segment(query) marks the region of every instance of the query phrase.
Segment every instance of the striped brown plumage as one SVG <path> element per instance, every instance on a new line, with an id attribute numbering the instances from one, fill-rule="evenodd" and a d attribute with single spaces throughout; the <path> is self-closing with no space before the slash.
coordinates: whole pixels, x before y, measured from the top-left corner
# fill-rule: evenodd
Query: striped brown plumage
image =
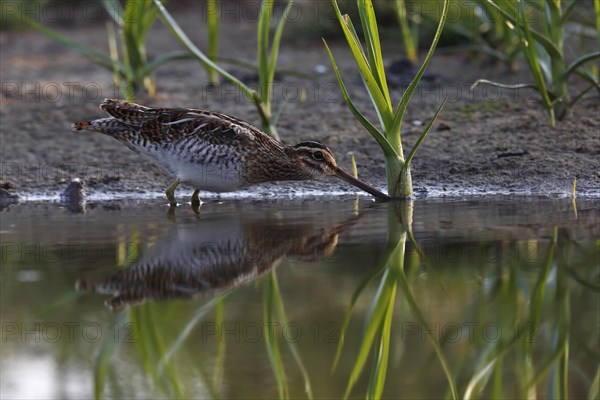
<path id="1" fill-rule="evenodd" d="M 358 180 L 339 168 L 333 154 L 326 146 L 316 142 L 302 142 L 294 146 L 286 145 L 272 138 L 257 128 L 241 120 L 221 113 L 191 108 L 152 108 L 120 100 L 105 99 L 100 108 L 111 117 L 74 123 L 72 128 L 77 131 L 86 130 L 101 132 L 118 140 L 131 149 L 145 156 L 177 178 L 167 190 L 167 196 L 171 204 L 175 205 L 174 190 L 180 182 L 188 183 L 199 189 L 216 192 L 233 191 L 263 182 L 317 179 L 321 176 L 335 175 L 381 199 L 390 199 L 385 194 Z M 191 203 L 199 203 L 197 189 Z"/>

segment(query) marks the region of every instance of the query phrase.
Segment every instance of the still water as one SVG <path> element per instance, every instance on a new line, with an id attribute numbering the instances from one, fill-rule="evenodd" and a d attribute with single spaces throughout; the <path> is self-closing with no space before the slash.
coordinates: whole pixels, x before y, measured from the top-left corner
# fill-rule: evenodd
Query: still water
<path id="1" fill-rule="evenodd" d="M 504 398 L 598 398 L 600 343 L 600 205 L 597 200 L 578 200 L 576 212 L 570 199 L 494 199 L 419 200 L 411 204 L 377 204 L 367 200 L 271 202 L 208 202 L 197 211 L 183 205 L 171 213 L 159 202 L 102 202 L 71 210 L 56 203 L 28 203 L 6 207 L 1 214 L 1 326 L 0 377 L 2 398 L 342 398 Z"/>

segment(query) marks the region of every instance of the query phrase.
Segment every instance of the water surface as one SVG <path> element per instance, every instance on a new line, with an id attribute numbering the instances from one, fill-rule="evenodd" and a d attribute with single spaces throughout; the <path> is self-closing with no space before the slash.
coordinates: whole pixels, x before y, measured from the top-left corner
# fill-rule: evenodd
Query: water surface
<path id="1" fill-rule="evenodd" d="M 196 212 L 185 204 L 171 213 L 158 201 L 97 202 L 70 209 L 57 203 L 31 202 L 6 207 L 1 214 L 1 303 L 2 341 L 0 362 L 1 398 L 149 398 L 293 398 L 378 397 L 391 398 L 588 397 L 598 390 L 600 275 L 600 207 L 595 200 L 579 200 L 576 213 L 569 199 L 504 198 L 488 199 L 419 200 L 412 204 L 377 204 L 367 200 L 322 201 L 209 201 Z"/>

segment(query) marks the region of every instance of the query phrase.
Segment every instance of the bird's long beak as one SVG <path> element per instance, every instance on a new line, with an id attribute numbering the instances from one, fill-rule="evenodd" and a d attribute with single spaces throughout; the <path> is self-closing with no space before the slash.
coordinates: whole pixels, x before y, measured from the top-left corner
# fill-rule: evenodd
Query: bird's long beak
<path id="1" fill-rule="evenodd" d="M 369 193 L 378 199 L 388 201 L 392 199 L 391 197 L 385 194 L 374 188 L 368 184 L 356 178 L 352 175 L 337 166 L 335 169 L 335 175 L 339 178 L 354 186 L 363 190 Z"/>

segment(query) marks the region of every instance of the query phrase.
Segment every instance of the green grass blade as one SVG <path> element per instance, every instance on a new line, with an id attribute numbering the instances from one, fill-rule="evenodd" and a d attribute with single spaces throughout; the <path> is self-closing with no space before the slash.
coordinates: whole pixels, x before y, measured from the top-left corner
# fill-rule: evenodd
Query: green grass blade
<path id="1" fill-rule="evenodd" d="M 380 125 L 385 133 L 389 125 L 389 117 L 384 116 L 380 110 L 377 106 L 376 100 L 370 90 L 365 77 L 359 69 L 359 74 L 363 83 L 363 84 L 367 91 L 368 96 L 375 108 Z M 346 14 L 343 19 L 347 24 L 350 32 L 357 43 L 361 43 L 355 28 L 350 18 Z M 364 52 L 364 50 L 361 45 L 360 50 L 364 58 L 369 66 L 369 72 L 373 73 L 371 64 L 369 64 L 368 57 Z M 376 87 L 380 90 L 378 82 Z M 388 110 L 392 110 L 391 106 Z M 373 76 L 375 80 L 376 79 L 374 74 Z"/>
<path id="2" fill-rule="evenodd" d="M 257 35 L 257 49 L 259 84 L 259 89 L 260 99 L 262 103 L 270 103 L 270 86 L 268 76 L 269 78 L 269 24 L 272 16 L 273 0 L 263 0 L 261 5 L 260 14 L 258 22 Z"/>
<path id="3" fill-rule="evenodd" d="M 277 382 L 278 388 L 279 399 L 285 399 L 289 398 L 289 390 L 286 375 L 276 334 L 272 336 L 268 334 L 263 335 L 269 360 Z M 275 278 L 271 272 L 265 278 L 264 282 L 263 303 L 263 314 L 265 324 L 272 324 L 274 320 L 274 309 L 275 293 L 274 280 Z"/>
<path id="4" fill-rule="evenodd" d="M 154 23 L 160 11 L 153 5 L 153 0 L 145 0 L 144 7 L 142 11 L 141 25 L 138 31 L 141 37 L 146 37 L 147 33 Z M 166 4 L 167 0 L 161 1 Z"/>
<path id="5" fill-rule="evenodd" d="M 165 365 L 164 372 L 159 366 L 158 361 L 165 350 L 164 342 L 158 328 L 160 325 L 155 322 L 153 317 L 155 305 L 147 303 L 136 308 L 129 310 L 130 321 L 136 328 L 139 333 L 139 339 L 136 343 L 136 347 L 146 373 L 151 376 L 156 385 L 170 397 L 183 397 L 180 388 L 179 377 L 175 372 L 173 364 L 170 362 Z"/>
<path id="6" fill-rule="evenodd" d="M 546 82 L 550 82 L 548 86 L 554 83 L 554 86 L 558 86 L 558 79 L 556 79 L 556 64 L 558 60 L 552 60 L 544 48 L 536 44 L 533 48 L 536 56 L 537 62 L 539 64 L 542 75 Z"/>
<path id="7" fill-rule="evenodd" d="M 531 36 L 543 46 L 549 54 L 551 58 L 562 58 L 561 53 L 557 46 L 545 36 L 534 30 L 531 30 Z M 488 0 L 487 4 L 494 8 L 498 12 L 507 20 L 511 22 L 514 25 L 520 27 L 519 21 L 512 16 L 510 12 L 505 11 L 502 7 L 498 6 L 495 2 Z M 518 4 L 522 4 L 521 0 Z"/>
<path id="8" fill-rule="evenodd" d="M 367 58 L 370 68 L 375 73 L 373 74 L 378 80 L 379 70 L 378 65 L 382 59 L 378 32 L 375 19 L 375 26 L 372 26 L 372 22 L 375 18 L 372 1 L 367 0 L 357 0 L 357 5 L 362 28 L 364 41 L 365 41 Z M 358 36 L 355 30 L 353 35 Z"/>
<path id="9" fill-rule="evenodd" d="M 123 21 L 123 45 L 126 50 L 125 63 L 133 73 L 133 81 L 137 84 L 144 78 L 140 73 L 146 63 L 146 57 L 144 43 L 147 30 L 144 19 L 147 15 L 147 7 L 151 4 L 144 1 L 130 1 L 126 2 L 125 13 Z"/>
<path id="10" fill-rule="evenodd" d="M 382 349 L 382 345 L 383 337 L 382 338 L 383 327 L 378 334 L 375 340 L 374 348 L 373 361 L 371 367 L 371 371 L 369 377 L 366 395 L 365 396 L 366 399 L 369 400 L 373 399 L 374 388 L 377 377 L 379 366 L 378 364 L 384 354 L 381 353 Z"/>
<path id="11" fill-rule="evenodd" d="M 595 13 L 597 36 L 597 44 L 600 49 L 600 1 L 596 0 L 594 2 L 594 5 Z"/>
<path id="12" fill-rule="evenodd" d="M 97 357 L 95 362 L 94 373 L 94 399 L 102 399 L 102 396 L 106 382 L 106 380 L 110 367 L 110 360 L 113 353 L 115 349 L 115 344 L 112 340 L 108 340 L 104 342 L 102 347 Z"/>
<path id="13" fill-rule="evenodd" d="M 564 73 L 562 80 L 567 80 L 572 73 L 576 72 L 576 70 L 584 64 L 590 61 L 600 57 L 600 52 L 594 52 L 580 57 L 572 62 L 567 68 Z"/>
<path id="14" fill-rule="evenodd" d="M 219 340 L 217 346 L 217 350 L 214 365 L 213 377 L 208 387 L 212 387 L 212 398 L 218 397 L 213 394 L 218 394 L 222 385 L 225 366 L 226 344 L 226 340 Z M 214 307 L 214 320 L 216 335 L 219 338 L 225 337 L 223 335 L 224 311 L 225 307 L 224 298 L 219 298 Z M 207 383 L 208 379 L 206 379 Z"/>
<path id="15" fill-rule="evenodd" d="M 277 337 L 274 335 L 272 340 L 266 339 L 266 347 L 270 363 L 274 372 L 278 388 L 278 399 L 289 399 L 289 390 L 279 347 Z"/>
<path id="16" fill-rule="evenodd" d="M 279 286 L 277 276 L 275 271 L 272 271 L 272 297 L 276 312 L 280 323 L 284 326 L 288 326 L 283 300 Z M 305 386 L 305 390 L 309 399 L 313 399 L 312 389 L 308 372 L 293 341 L 287 340 L 288 347 L 293 356 L 296 363 L 302 374 Z"/>
<path id="17" fill-rule="evenodd" d="M 358 0 L 358 8 L 365 39 L 367 46 L 367 52 L 371 69 L 379 87 L 387 103 L 388 108 L 391 110 L 392 106 L 388 87 L 385 72 L 376 18 L 373 5 L 371 0 Z"/>
<path id="18" fill-rule="evenodd" d="M 537 369 L 535 376 L 527 383 L 527 388 L 533 387 L 541 382 L 542 380 L 553 368 L 558 363 L 565 352 L 565 343 L 552 352 L 545 361 L 539 364 L 536 369 Z"/>
<path id="19" fill-rule="evenodd" d="M 349 32 L 357 43 L 361 43 L 357 32 L 349 16 L 347 14 L 343 16 L 343 20 L 346 25 L 347 23 L 348 29 L 349 27 Z M 368 57 L 361 45 L 359 47 L 360 51 L 364 60 L 366 60 L 367 64 L 370 70 L 370 67 Z"/>
<path id="20" fill-rule="evenodd" d="M 102 3 L 107 12 L 110 16 L 119 26 L 123 26 L 123 19 L 124 11 L 119 1 L 117 0 L 102 0 Z"/>
<path id="21" fill-rule="evenodd" d="M 449 0 L 444 0 L 444 4 L 441 15 L 435 35 L 429 50 L 422 64 L 414 78 L 411 81 L 404 93 L 394 115 L 394 118 L 391 132 L 400 132 L 400 128 L 403 117 L 409 102 L 431 59 L 439 41 L 447 18 L 449 6 Z M 396 139 L 400 142 L 400 137 Z"/>
<path id="22" fill-rule="evenodd" d="M 386 138 L 379 130 L 366 119 L 354 105 L 350 98 L 335 61 L 330 49 L 325 40 L 323 40 L 339 85 L 346 103 L 352 113 L 374 138 L 376 140 L 383 151 L 386 157 L 390 157 L 394 156 L 399 157 L 399 155 Z"/>
<path id="23" fill-rule="evenodd" d="M 542 306 L 546 296 L 546 289 L 548 286 L 548 279 L 553 263 L 557 239 L 557 231 L 555 228 L 554 230 L 551 243 L 544 263 L 539 275 L 531 296 L 530 305 L 530 319 L 532 330 L 539 326 L 542 310 Z M 535 334 L 531 331 L 531 335 Z"/>
<path id="24" fill-rule="evenodd" d="M 506 398 L 504 391 L 503 372 L 503 361 L 502 357 L 498 357 L 496 364 L 493 371 L 492 384 L 491 393 L 491 397 L 495 399 L 499 399 Z"/>
<path id="25" fill-rule="evenodd" d="M 405 49 L 407 59 L 413 64 L 416 64 L 417 60 L 417 51 L 415 43 L 410 27 L 409 21 L 407 17 L 407 12 L 406 5 L 404 0 L 396 0 L 395 4 L 398 20 L 402 33 L 402 37 Z"/>
<path id="26" fill-rule="evenodd" d="M 540 89 L 534 84 L 529 83 L 515 84 L 504 84 L 497 82 L 484 79 L 478 79 L 470 88 L 472 91 L 477 85 L 483 84 L 504 89 L 511 90 L 518 90 L 527 88 L 536 90 L 537 91 Z"/>
<path id="27" fill-rule="evenodd" d="M 452 399 L 456 400 L 459 398 L 455 381 L 445 356 L 439 344 L 431 334 L 432 331 L 423 314 L 420 310 L 415 300 L 403 270 L 400 270 L 398 282 L 409 306 L 412 311 L 421 325 L 425 328 L 427 333 L 430 338 L 435 352 L 441 365 L 449 385 Z"/>
<path id="28" fill-rule="evenodd" d="M 341 14 L 336 0 L 332 0 L 336 14 L 354 58 L 359 68 L 360 73 L 369 94 L 374 104 L 384 131 L 387 131 L 393 121 L 393 116 L 392 109 L 389 107 L 384 95 L 381 90 L 373 73 L 360 43 L 351 24 L 350 18 Z"/>
<path id="29" fill-rule="evenodd" d="M 209 374 L 205 370 L 203 364 L 199 363 L 195 363 L 194 366 L 198 373 L 202 385 L 206 391 L 206 398 L 212 400 L 220 400 L 221 398 L 220 394 L 215 389 L 214 385 L 211 383 Z"/>
<path id="30" fill-rule="evenodd" d="M 275 112 L 271 114 L 271 125 L 276 126 L 278 122 L 281 115 L 289 103 L 287 99 L 283 99 L 280 104 L 277 108 Z"/>
<path id="31" fill-rule="evenodd" d="M 466 387 L 463 399 L 467 400 L 477 398 L 481 389 L 485 384 L 489 378 L 494 369 L 494 367 L 498 358 L 494 358 L 481 368 L 479 368 L 477 373 L 470 379 Z"/>
<path id="32" fill-rule="evenodd" d="M 120 72 L 117 67 L 119 60 L 117 37 L 116 31 L 112 23 L 107 23 L 106 27 L 108 39 L 109 52 L 111 59 L 113 62 L 113 83 L 117 86 L 115 87 L 120 87 Z"/>
<path id="33" fill-rule="evenodd" d="M 554 127 L 555 119 L 553 107 L 544 78 L 537 55 L 535 50 L 533 38 L 527 22 L 526 23 L 522 2 L 518 4 L 517 20 L 518 30 L 520 29 L 519 35 L 523 46 L 523 51 L 531 72 L 533 76 L 546 109 L 550 116 L 550 125 Z"/>
<path id="34" fill-rule="evenodd" d="M 163 369 L 171 359 L 172 357 L 179 349 L 194 330 L 199 322 L 218 304 L 226 298 L 230 292 L 225 292 L 216 296 L 208 302 L 200 307 L 189 321 L 184 328 L 180 330 L 176 339 L 170 346 L 170 348 L 162 355 L 158 370 L 161 374 Z"/>
<path id="35" fill-rule="evenodd" d="M 593 71 L 589 71 L 584 69 L 577 69 L 575 72 L 576 74 L 585 80 L 589 83 L 593 85 L 599 85 L 600 81 L 597 76 Z M 600 90 L 600 87 L 597 88 Z"/>
<path id="36" fill-rule="evenodd" d="M 598 400 L 600 397 L 600 366 L 597 368 L 595 376 L 589 390 L 588 397 L 586 397 L 590 400 Z"/>
<path id="37" fill-rule="evenodd" d="M 154 2 L 166 24 L 172 32 L 189 51 L 202 63 L 207 66 L 216 70 L 220 74 L 234 84 L 239 89 L 240 89 L 249 100 L 254 101 L 256 96 L 256 92 L 247 86 L 238 79 L 223 69 L 204 54 L 201 50 L 196 47 L 159 0 L 154 0 Z"/>
<path id="38" fill-rule="evenodd" d="M 561 399 L 569 399 L 569 340 L 568 336 L 565 338 L 563 354 L 558 362 L 558 380 L 559 388 L 558 392 Z"/>
<path id="39" fill-rule="evenodd" d="M 285 24 L 294 4 L 294 0 L 290 0 L 287 5 L 281 18 L 278 24 L 274 35 L 273 40 L 268 66 L 269 74 L 268 78 L 269 82 L 273 82 L 274 78 L 279 51 L 280 44 Z"/>
<path id="40" fill-rule="evenodd" d="M 388 363 L 390 342 L 391 328 L 393 318 L 394 304 L 396 296 L 396 290 L 397 284 L 394 283 L 384 319 L 380 337 L 380 345 L 377 353 L 377 358 L 374 364 L 375 367 L 369 383 L 367 398 L 372 399 L 381 399 L 386 377 Z"/>
<path id="41" fill-rule="evenodd" d="M 556 298 L 559 305 L 558 315 L 556 323 L 557 327 L 558 339 L 556 346 L 563 349 L 563 352 L 558 363 L 557 370 L 559 377 L 558 381 L 559 385 L 559 396 L 564 399 L 568 399 L 569 365 L 570 335 L 570 326 L 572 322 L 570 287 L 567 274 L 567 266 L 570 262 L 569 258 L 565 258 L 564 253 L 559 256 L 557 263 L 557 277 Z"/>
<path id="42" fill-rule="evenodd" d="M 225 64 L 233 65 L 238 67 L 256 72 L 258 72 L 258 67 L 253 63 L 241 60 L 225 57 L 217 57 L 216 61 Z M 290 69 L 280 69 L 276 72 L 283 76 L 288 76 L 295 77 L 303 79 L 308 79 L 310 80 L 315 79 L 316 75 L 315 73 L 308 73 Z"/>
<path id="43" fill-rule="evenodd" d="M 75 51 L 88 58 L 93 62 L 111 71 L 114 71 L 115 66 L 112 59 L 109 55 L 78 43 L 48 28 L 34 20 L 30 19 L 26 19 L 26 23 L 35 29 L 40 32 L 70 49 Z M 119 63 L 118 68 L 122 74 L 124 69 L 123 65 Z"/>
<path id="44" fill-rule="evenodd" d="M 368 284 L 374 280 L 377 275 L 379 275 L 384 268 L 387 262 L 387 258 L 385 258 L 382 263 L 373 270 L 358 286 L 353 293 L 340 330 L 340 334 L 332 367 L 333 372 L 336 368 L 344 345 L 345 335 L 355 305 L 358 299 Z"/>
<path id="45" fill-rule="evenodd" d="M 103 343 L 99 353 L 95 360 L 94 373 L 94 399 L 101 399 L 104 389 L 107 375 L 111 368 L 111 363 L 110 363 L 112 355 L 118 346 L 121 342 L 109 336 Z M 115 326 L 119 326 L 126 321 L 126 313 L 120 313 Z"/>
<path id="46" fill-rule="evenodd" d="M 375 338 L 381 327 L 389 305 L 392 293 L 395 293 L 396 281 L 395 274 L 391 273 L 390 269 L 386 269 L 381 281 L 380 286 L 374 298 L 373 304 L 368 314 L 365 324 L 365 329 L 356 361 L 350 375 L 344 398 L 348 397 L 354 385 L 358 379 L 363 369 Z"/>
<path id="47" fill-rule="evenodd" d="M 159 371 L 157 360 L 161 359 L 166 352 L 166 348 L 163 337 L 160 330 L 160 326 L 155 319 L 156 312 L 156 304 L 151 303 L 147 303 L 139 307 L 141 312 L 137 315 L 143 320 L 140 330 L 140 336 L 148 340 L 144 355 L 148 360 L 149 371 L 157 382 L 160 382 L 168 393 L 173 397 L 179 398 L 183 397 L 179 380 L 179 376 L 176 372 L 175 367 L 172 362 L 167 362 L 164 366 L 164 370 Z"/>
<path id="48" fill-rule="evenodd" d="M 185 59 L 196 58 L 193 54 L 187 51 L 174 51 L 162 55 L 153 60 L 153 61 L 146 64 L 143 71 L 145 75 L 152 73 L 156 69 L 166 62 L 178 59 Z"/>
<path id="49" fill-rule="evenodd" d="M 407 157 L 405 161 L 405 168 L 408 168 L 412 159 L 416 153 L 420 145 L 426 136 L 437 119 L 439 115 L 447 101 L 447 97 L 445 97 L 442 103 L 441 103 L 433 117 L 432 117 L 423 131 L 417 140 L 415 144 Z"/>
<path id="50" fill-rule="evenodd" d="M 576 103 L 589 91 L 594 88 L 598 89 L 600 92 L 600 82 L 594 82 L 589 86 L 576 95 L 571 99 L 570 105 L 572 106 Z"/>
<path id="51" fill-rule="evenodd" d="M 561 25 L 566 23 L 571 14 L 575 8 L 581 1 L 582 0 L 573 0 L 569 2 L 568 1 L 566 7 L 562 13 L 561 24 Z"/>
<path id="52" fill-rule="evenodd" d="M 472 52 L 482 53 L 491 57 L 499 60 L 505 62 L 509 60 L 509 58 L 504 52 L 494 48 L 488 45 L 482 44 L 471 44 L 469 45 L 455 46 L 448 48 L 438 49 L 436 54 L 452 54 Z"/>
<path id="53" fill-rule="evenodd" d="M 351 165 L 352 175 L 356 178 L 358 178 L 358 172 L 356 160 L 354 152 L 353 152 L 349 155 L 351 155 Z"/>
<path id="54" fill-rule="evenodd" d="M 214 62 L 216 62 L 218 57 L 219 41 L 219 26 L 220 10 L 216 0 L 207 0 L 207 13 L 208 43 L 208 58 Z M 209 81 L 216 86 L 219 82 L 218 75 L 214 69 L 208 69 Z"/>

